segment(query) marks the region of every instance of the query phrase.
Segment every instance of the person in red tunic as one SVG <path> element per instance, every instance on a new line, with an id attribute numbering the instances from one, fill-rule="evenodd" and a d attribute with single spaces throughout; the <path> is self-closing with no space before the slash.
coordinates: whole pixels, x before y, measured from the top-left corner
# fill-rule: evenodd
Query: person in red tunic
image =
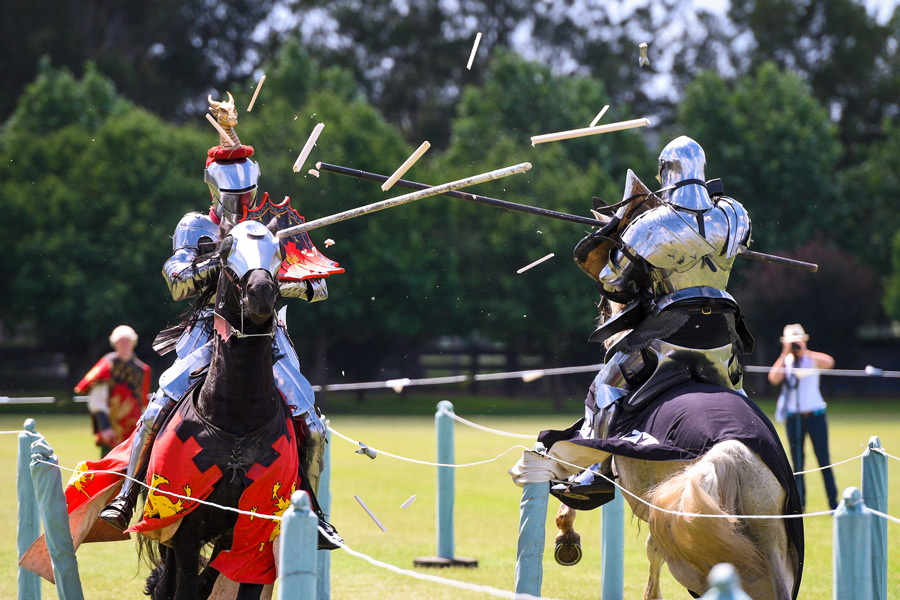
<path id="1" fill-rule="evenodd" d="M 96 444 L 101 448 L 101 457 L 130 436 L 146 406 L 150 387 L 150 368 L 135 355 L 134 351 L 138 337 L 135 331 L 127 325 L 120 325 L 114 329 L 109 339 L 114 351 L 103 356 L 75 387 L 75 393 L 88 393 L 88 408 L 92 418 Z"/>

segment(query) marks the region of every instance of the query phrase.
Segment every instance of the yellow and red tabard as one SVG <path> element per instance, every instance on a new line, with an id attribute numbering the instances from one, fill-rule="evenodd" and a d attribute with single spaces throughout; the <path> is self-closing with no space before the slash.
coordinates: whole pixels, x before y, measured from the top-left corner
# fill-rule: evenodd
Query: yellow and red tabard
<path id="1" fill-rule="evenodd" d="M 244 512 L 237 517 L 231 549 L 222 551 L 210 564 L 231 580 L 243 583 L 274 583 L 276 559 L 272 543 L 280 532 L 280 521 L 257 516 L 261 515 L 280 516 L 289 505 L 290 496 L 298 487 L 298 465 L 297 442 L 291 416 L 286 404 L 280 404 L 281 413 L 265 426 L 242 437 L 237 437 L 214 426 L 197 413 L 190 391 L 166 422 L 156 439 L 147 472 L 147 484 L 153 488 L 148 494 L 142 519 L 125 532 L 148 532 L 166 528 L 187 515 L 209 496 L 217 484 L 235 487 L 242 491 L 237 508 Z"/>
<path id="2" fill-rule="evenodd" d="M 108 413 L 110 424 L 116 435 L 115 445 L 120 444 L 129 437 L 147 405 L 151 376 L 149 366 L 134 356 L 125 362 L 115 352 L 111 352 L 100 359 L 78 384 L 75 388 L 75 393 L 86 393 L 96 385 L 109 384 Z"/>

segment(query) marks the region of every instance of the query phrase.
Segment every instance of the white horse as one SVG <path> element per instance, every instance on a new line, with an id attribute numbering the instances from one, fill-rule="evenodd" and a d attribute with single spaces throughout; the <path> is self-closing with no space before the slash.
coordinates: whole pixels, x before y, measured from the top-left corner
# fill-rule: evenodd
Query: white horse
<path id="1" fill-rule="evenodd" d="M 803 548 L 792 548 L 786 523 L 781 517 L 786 506 L 787 494 L 776 476 L 757 455 L 741 442 L 732 440 L 717 443 L 701 457 L 691 462 L 641 460 L 617 455 L 614 462 L 619 484 L 629 493 L 624 494 L 635 516 L 649 524 L 646 549 L 650 566 L 644 599 L 661 599 L 660 584 L 661 565 L 665 562 L 674 578 L 694 594 L 702 594 L 709 588 L 706 579 L 711 567 L 722 562 L 731 562 L 739 572 L 744 590 L 753 598 L 759 600 L 790 600 L 796 593 Z M 556 516 L 557 538 L 567 545 L 578 541 L 573 528 L 576 510 L 562 504 Z M 738 515 L 771 515 L 773 519 L 741 519 Z M 714 518 L 687 516 L 692 514 L 719 515 Z"/>

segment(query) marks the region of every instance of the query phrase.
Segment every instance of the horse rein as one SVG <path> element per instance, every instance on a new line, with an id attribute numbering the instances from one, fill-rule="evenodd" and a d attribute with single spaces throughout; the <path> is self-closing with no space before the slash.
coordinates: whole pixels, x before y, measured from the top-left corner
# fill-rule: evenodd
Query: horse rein
<path id="1" fill-rule="evenodd" d="M 229 335 L 225 338 L 226 340 L 232 336 L 240 339 L 252 337 L 265 337 L 274 338 L 276 327 L 276 319 L 272 316 L 272 323 L 270 331 L 266 333 L 260 333 L 250 334 L 244 333 L 244 306 L 243 289 L 239 281 L 234 278 L 227 266 L 223 264 L 222 270 L 229 280 L 232 285 L 238 290 L 237 298 L 241 308 L 240 313 L 240 329 L 236 329 L 227 318 L 220 314 L 214 309 L 212 314 L 224 322 L 230 329 Z M 278 288 L 276 281 L 276 291 Z"/>

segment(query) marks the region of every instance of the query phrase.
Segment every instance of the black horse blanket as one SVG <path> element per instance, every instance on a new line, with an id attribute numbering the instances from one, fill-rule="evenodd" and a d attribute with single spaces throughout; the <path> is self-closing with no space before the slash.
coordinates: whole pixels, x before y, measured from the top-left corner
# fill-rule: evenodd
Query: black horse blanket
<path id="1" fill-rule="evenodd" d="M 729 440 L 740 441 L 760 457 L 776 477 L 788 495 L 782 514 L 793 515 L 802 513 L 799 495 L 790 464 L 774 426 L 757 405 L 741 394 L 714 385 L 690 382 L 667 391 L 637 414 L 621 413 L 612 425 L 608 439 L 584 439 L 580 432 L 584 418 L 563 431 L 543 430 L 537 439 L 548 448 L 558 441 L 567 441 L 613 454 L 637 459 L 659 461 L 691 461 L 701 457 L 717 443 Z M 795 565 L 795 597 L 799 587 L 804 555 L 804 539 L 802 518 L 785 519 Z"/>

